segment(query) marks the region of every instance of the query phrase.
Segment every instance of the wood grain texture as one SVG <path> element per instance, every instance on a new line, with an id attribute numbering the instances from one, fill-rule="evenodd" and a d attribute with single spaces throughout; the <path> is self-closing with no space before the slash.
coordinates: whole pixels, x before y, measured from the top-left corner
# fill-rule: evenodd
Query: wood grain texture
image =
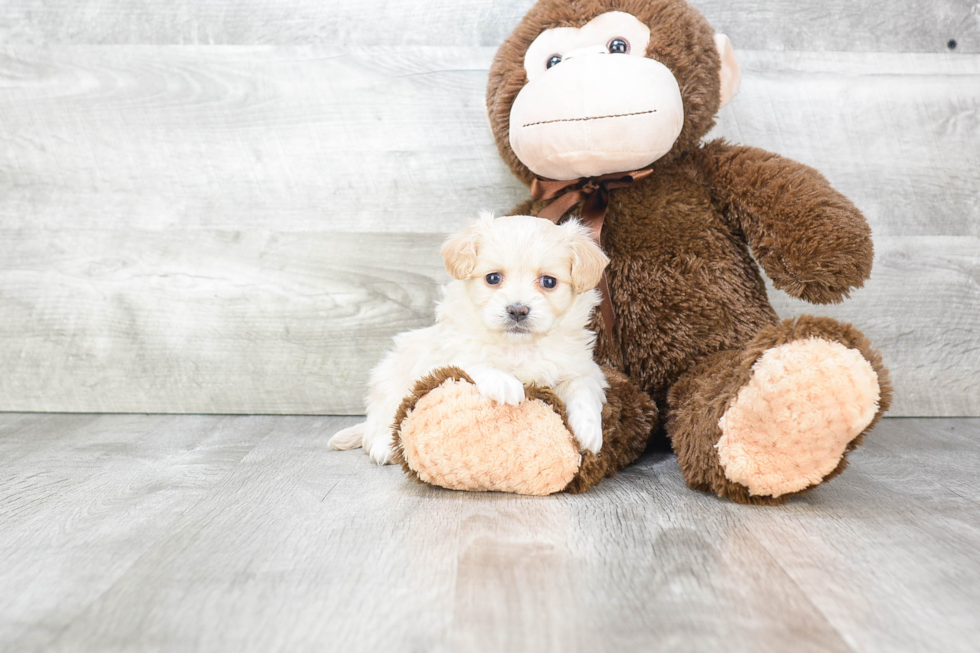
<path id="1" fill-rule="evenodd" d="M 0 355 L 7 371 L 0 381 L 0 410 L 262 413 L 359 413 L 366 374 L 395 332 L 427 324 L 441 274 L 437 241 L 481 208 L 508 209 L 528 194 L 501 164 L 483 117 L 482 98 L 492 47 L 375 47 L 101 46 L 6 47 L 0 54 Z M 749 52 L 743 52 L 744 91 L 722 114 L 714 134 L 773 150 L 819 168 L 870 217 L 880 261 L 870 287 L 840 307 L 825 310 L 776 299 L 782 314 L 829 313 L 855 323 L 879 344 L 896 379 L 897 415 L 976 415 L 980 409 L 977 275 L 980 226 L 980 55 Z"/>
<path id="2" fill-rule="evenodd" d="M 238 464 L 244 455 L 273 428 L 271 418 L 183 417 L 178 423 L 168 417 L 139 415 L 129 416 L 58 415 L 29 417 L 15 438 L 0 430 L 0 447 L 20 449 L 21 455 L 12 463 L 6 456 L 0 491 L 0 556 L 5 561 L 0 572 L 0 649 L 12 651 L 44 650 L 49 642 L 91 602 L 114 584 L 207 490 Z M 280 418 L 274 422 L 288 428 L 290 421 Z"/>
<path id="3" fill-rule="evenodd" d="M 172 650 L 298 651 L 349 650 L 352 639 L 365 651 L 433 650 L 450 624 L 458 545 L 454 533 L 458 525 L 459 498 L 449 495 L 433 500 L 425 487 L 407 482 L 396 468 L 379 469 L 360 456 L 334 456 L 325 447 L 330 434 L 347 420 L 287 418 L 221 482 L 216 484 L 127 573 L 127 577 L 88 606 L 85 615 L 60 633 L 47 650 L 144 650 L 165 643 Z M 276 613 L 283 627 L 258 627 Z M 215 556 L 215 547 L 227 547 L 227 555 Z M 167 596 L 182 597 L 164 608 Z"/>
<path id="4" fill-rule="evenodd" d="M 5 308 L 0 321 L 0 347 L 7 363 L 0 381 L 0 410 L 53 411 L 360 414 L 368 373 L 397 332 L 430 324 L 439 284 L 448 280 L 438 254 L 442 234 L 361 234 L 198 231 L 152 232 L 129 230 L 53 232 L 0 230 L 0 298 Z M 769 288 L 780 315 L 827 314 L 856 324 L 881 348 L 896 387 L 891 415 L 978 415 L 980 408 L 980 349 L 976 324 L 980 323 L 980 237 L 880 237 L 871 281 L 840 306 L 813 306 Z"/>
<path id="5" fill-rule="evenodd" d="M 619 476 L 613 484 L 599 485 L 584 504 L 574 496 L 556 496 L 535 504 L 524 498 L 505 495 L 464 495 L 464 510 L 460 526 L 457 592 L 452 651 L 753 651 L 849 651 L 844 642 L 754 538 L 747 534 L 725 507 L 706 518 L 704 504 L 718 502 L 684 488 L 672 456 L 647 456 Z"/>
<path id="6" fill-rule="evenodd" d="M 528 195 L 502 164 L 484 119 L 483 94 L 492 48 L 373 48 L 105 47 L 8 48 L 0 60 L 0 138 L 0 221 L 5 227 L 167 229 L 197 227 L 229 229 L 448 232 L 481 209 L 508 210 Z M 745 52 L 743 91 L 722 113 L 714 135 L 776 151 L 818 168 L 867 214 L 877 235 L 980 235 L 980 56 Z"/>
<path id="7" fill-rule="evenodd" d="M 974 554 L 980 543 L 980 494 L 973 478 L 980 449 L 980 420 L 884 420 L 839 479 L 779 508 L 743 507 L 686 489 L 673 456 L 650 455 L 589 493 L 538 498 L 452 492 L 410 482 L 394 467 L 377 468 L 360 452 L 327 452 L 326 437 L 350 418 L 146 416 L 53 416 L 0 415 L 0 447 L 12 429 L 50 434 L 0 482 L 0 649 L 20 651 L 393 651 L 724 651 L 760 653 L 792 651 L 888 652 L 922 650 L 971 651 L 980 635 L 980 569 Z"/>
<path id="8" fill-rule="evenodd" d="M 827 485 L 809 506 L 796 503 L 763 516 L 746 511 L 746 526 L 827 619 L 844 636 L 852 650 L 877 649 L 899 651 L 940 650 L 970 652 L 980 640 L 980 623 L 972 613 L 980 598 L 980 566 L 976 556 L 980 527 L 980 503 L 976 482 L 966 481 L 980 456 L 980 420 L 887 420 L 869 439 L 858 462 L 841 478 L 847 482 Z M 895 627 L 894 614 L 921 614 L 924 618 L 913 628 Z M 889 506 L 902 505 L 903 519 L 895 520 Z M 963 635 L 952 642 L 946 639 L 950 631 Z M 823 528 L 829 522 L 837 524 L 841 530 Z M 954 580 L 947 585 L 936 582 L 940 577 Z"/>
<path id="9" fill-rule="evenodd" d="M 482 110 L 489 50 L 441 48 L 371 49 L 351 52 L 329 47 L 274 48 L 204 47 L 76 47 L 8 49 L 0 61 L 0 76 L 8 85 L 0 97 L 0 219 L 7 227 L 93 228 L 119 227 L 157 229 L 196 227 L 272 229 L 279 231 L 450 231 L 481 208 L 509 209 L 527 194 L 501 165 Z"/>
<path id="10" fill-rule="evenodd" d="M 359 46 L 366 44 L 413 45 L 494 45 L 506 38 L 534 0 L 429 0 L 421 2 L 382 0 L 244 0 L 181 0 L 169 3 L 158 0 L 8 0 L 0 11 L 0 41 L 12 43 L 141 44 L 309 44 L 328 43 Z M 717 30 L 729 34 L 738 48 L 796 50 L 936 52 L 947 50 L 950 38 L 957 41 L 956 52 L 980 52 L 980 17 L 975 0 L 891 0 L 822 0 L 692 0 Z"/>
<path id="11" fill-rule="evenodd" d="M 0 237 L 0 293 L 4 308 L 0 324 L 4 373 L 0 378 L 0 410 L 115 412 L 265 413 L 360 413 L 368 371 L 399 331 L 430 325 L 439 283 L 447 280 L 438 251 L 443 236 L 433 235 L 179 231 L 95 230 L 60 233 L 4 231 Z"/>

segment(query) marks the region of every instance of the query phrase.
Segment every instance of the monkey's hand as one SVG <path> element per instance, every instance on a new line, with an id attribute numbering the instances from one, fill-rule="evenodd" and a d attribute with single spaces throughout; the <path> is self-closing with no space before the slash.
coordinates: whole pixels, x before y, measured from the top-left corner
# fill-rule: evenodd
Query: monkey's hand
<path id="1" fill-rule="evenodd" d="M 698 153 L 701 171 L 716 203 L 730 222 L 741 231 L 759 262 L 776 287 L 795 297 L 814 303 L 837 303 L 848 296 L 850 290 L 861 287 L 870 274 L 873 256 L 870 228 L 860 211 L 845 197 L 834 189 L 819 172 L 800 163 L 757 148 L 731 145 L 720 139 L 706 144 Z"/>

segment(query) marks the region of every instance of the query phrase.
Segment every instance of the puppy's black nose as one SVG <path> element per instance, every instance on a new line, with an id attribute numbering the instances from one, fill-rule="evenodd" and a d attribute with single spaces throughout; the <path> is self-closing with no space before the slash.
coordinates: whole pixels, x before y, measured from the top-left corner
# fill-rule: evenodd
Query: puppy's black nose
<path id="1" fill-rule="evenodd" d="M 528 306 L 521 304 L 513 304 L 507 307 L 507 312 L 515 322 L 519 323 L 527 319 L 530 309 Z"/>

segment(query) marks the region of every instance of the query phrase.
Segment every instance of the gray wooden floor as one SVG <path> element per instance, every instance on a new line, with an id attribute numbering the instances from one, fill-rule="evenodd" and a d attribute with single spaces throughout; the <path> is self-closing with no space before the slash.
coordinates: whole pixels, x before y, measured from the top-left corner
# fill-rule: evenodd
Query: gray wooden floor
<path id="1" fill-rule="evenodd" d="M 648 455 L 622 475 L 585 495 L 541 498 L 457 493 L 411 484 L 394 467 L 374 468 L 361 452 L 327 452 L 326 436 L 353 418 L 0 414 L 0 650 L 7 651 L 578 651 L 976 651 L 980 635 L 980 419 L 894 419 L 883 422 L 840 479 L 784 507 L 751 509 L 686 490 L 672 456 Z"/>

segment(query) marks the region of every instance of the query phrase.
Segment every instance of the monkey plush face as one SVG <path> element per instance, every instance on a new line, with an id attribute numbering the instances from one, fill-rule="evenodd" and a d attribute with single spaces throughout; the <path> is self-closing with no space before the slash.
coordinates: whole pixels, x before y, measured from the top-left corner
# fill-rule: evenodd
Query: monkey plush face
<path id="1" fill-rule="evenodd" d="M 562 27 L 545 30 L 530 45 L 524 59 L 524 69 L 528 81 L 515 100 L 510 115 L 510 145 L 519 159 L 532 171 L 542 177 L 563 180 L 640 168 L 660 158 L 671 149 L 683 126 L 683 104 L 676 78 L 665 65 L 644 55 L 651 36 L 649 28 L 632 15 L 622 12 L 608 12 L 597 17 L 581 28 Z"/>
<path id="2" fill-rule="evenodd" d="M 669 153 L 691 148 L 713 125 L 715 112 L 735 93 L 739 80 L 738 67 L 726 36 L 714 34 L 701 15 L 682 0 L 540 0 L 499 50 L 491 70 L 487 101 L 490 120 L 500 152 L 525 183 L 533 176 L 562 180 L 635 170 L 650 165 Z"/>

